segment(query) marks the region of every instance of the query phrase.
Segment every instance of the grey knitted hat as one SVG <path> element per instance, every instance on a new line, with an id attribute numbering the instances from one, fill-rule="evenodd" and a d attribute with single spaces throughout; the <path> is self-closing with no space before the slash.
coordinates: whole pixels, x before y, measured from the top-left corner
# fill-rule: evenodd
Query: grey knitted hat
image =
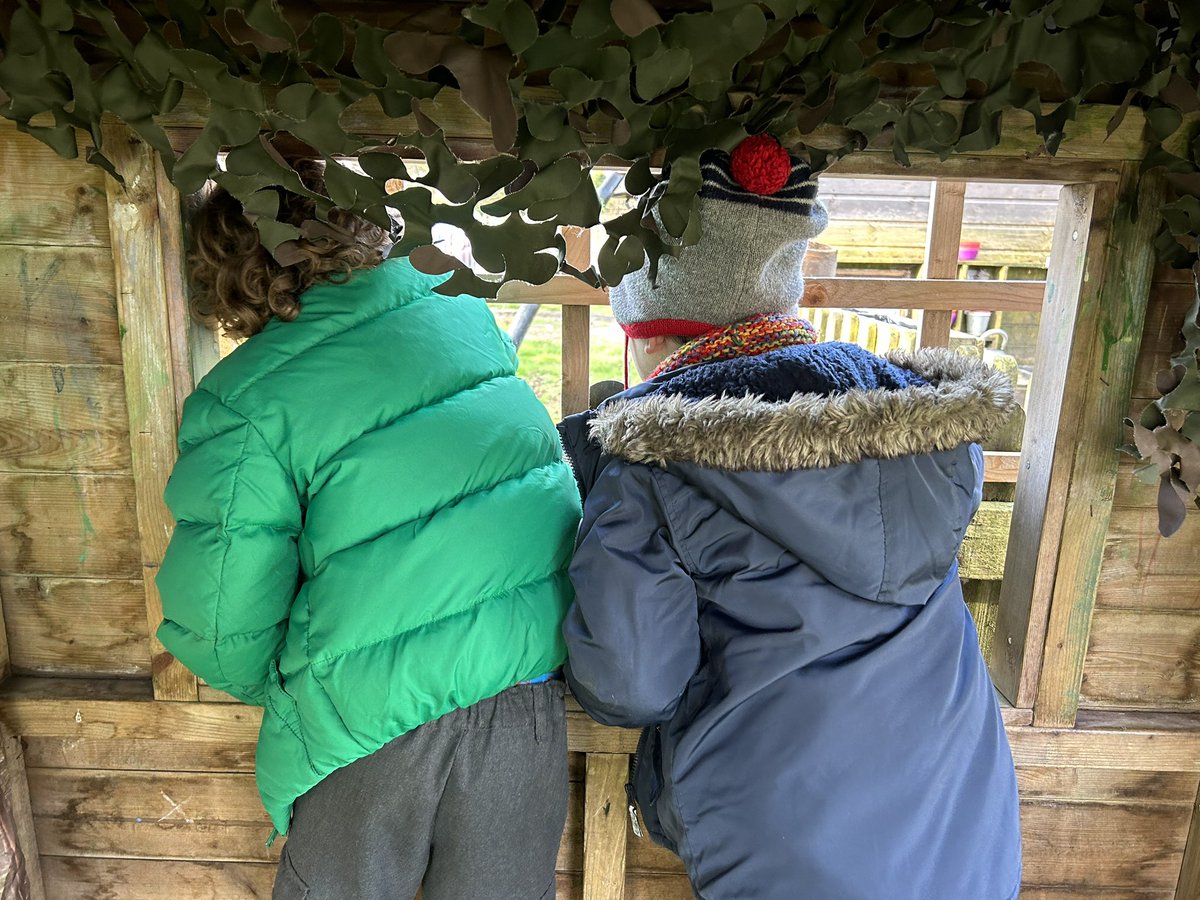
<path id="1" fill-rule="evenodd" d="M 656 284 L 651 283 L 648 265 L 631 274 L 609 291 L 613 314 L 630 337 L 675 336 L 690 337 L 761 314 L 795 312 L 805 289 L 801 269 L 808 242 L 826 228 L 829 215 L 817 196 L 817 186 L 808 166 L 793 158 L 772 138 L 762 135 L 748 138 L 731 154 L 708 150 L 701 158 L 702 183 L 699 206 L 702 234 L 698 243 L 683 249 L 678 257 L 664 256 L 659 260 Z"/>

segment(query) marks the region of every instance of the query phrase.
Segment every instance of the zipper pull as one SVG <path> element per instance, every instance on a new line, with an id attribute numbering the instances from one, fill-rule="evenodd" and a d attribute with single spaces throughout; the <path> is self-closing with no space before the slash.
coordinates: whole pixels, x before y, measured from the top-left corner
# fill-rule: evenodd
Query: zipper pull
<path id="1" fill-rule="evenodd" d="M 628 808 L 632 829 L 636 838 L 641 839 L 644 837 L 643 831 L 640 824 L 638 813 L 638 808 L 633 783 L 627 783 L 625 787 L 628 801 Z"/>

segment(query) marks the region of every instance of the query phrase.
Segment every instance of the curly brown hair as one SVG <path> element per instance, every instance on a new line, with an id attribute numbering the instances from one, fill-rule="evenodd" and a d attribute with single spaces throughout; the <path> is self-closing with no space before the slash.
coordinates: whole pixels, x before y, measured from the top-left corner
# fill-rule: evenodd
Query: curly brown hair
<path id="1" fill-rule="evenodd" d="M 283 266 L 261 243 L 258 231 L 245 215 L 241 203 L 220 186 L 214 186 L 198 199 L 191 225 L 191 245 L 187 260 L 192 288 L 191 311 L 197 320 L 237 338 L 247 338 L 261 331 L 272 317 L 292 322 L 300 313 L 302 293 L 317 282 L 343 283 L 355 270 L 374 267 L 381 262 L 388 235 L 384 229 L 351 212 L 334 207 L 323 222 L 317 220 L 315 200 L 280 187 L 280 220 L 302 229 L 302 236 L 288 245 L 299 261 Z M 316 161 L 302 161 L 294 165 L 304 185 L 315 193 L 325 194 L 323 166 Z"/>

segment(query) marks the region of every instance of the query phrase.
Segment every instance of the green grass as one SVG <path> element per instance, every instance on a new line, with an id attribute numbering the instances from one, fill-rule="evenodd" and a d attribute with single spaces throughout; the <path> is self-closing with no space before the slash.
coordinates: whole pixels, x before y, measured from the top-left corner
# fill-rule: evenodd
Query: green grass
<path id="1" fill-rule="evenodd" d="M 556 422 L 561 418 L 561 339 L 562 325 L 561 306 L 542 306 L 519 349 L 520 365 L 518 374 L 528 382 Z M 605 380 L 622 380 L 623 374 L 624 336 L 607 308 L 596 308 L 591 313 L 590 370 L 589 384 Z M 516 304 L 494 304 L 492 308 L 501 327 L 507 331 L 518 308 Z"/>

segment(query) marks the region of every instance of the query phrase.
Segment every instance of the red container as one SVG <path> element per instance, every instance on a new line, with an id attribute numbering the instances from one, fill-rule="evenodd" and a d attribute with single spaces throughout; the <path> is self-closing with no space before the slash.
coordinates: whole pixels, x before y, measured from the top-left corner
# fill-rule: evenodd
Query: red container
<path id="1" fill-rule="evenodd" d="M 980 242 L 964 241 L 960 242 L 959 257 L 959 261 L 970 261 L 975 260 L 978 256 L 981 246 Z"/>

